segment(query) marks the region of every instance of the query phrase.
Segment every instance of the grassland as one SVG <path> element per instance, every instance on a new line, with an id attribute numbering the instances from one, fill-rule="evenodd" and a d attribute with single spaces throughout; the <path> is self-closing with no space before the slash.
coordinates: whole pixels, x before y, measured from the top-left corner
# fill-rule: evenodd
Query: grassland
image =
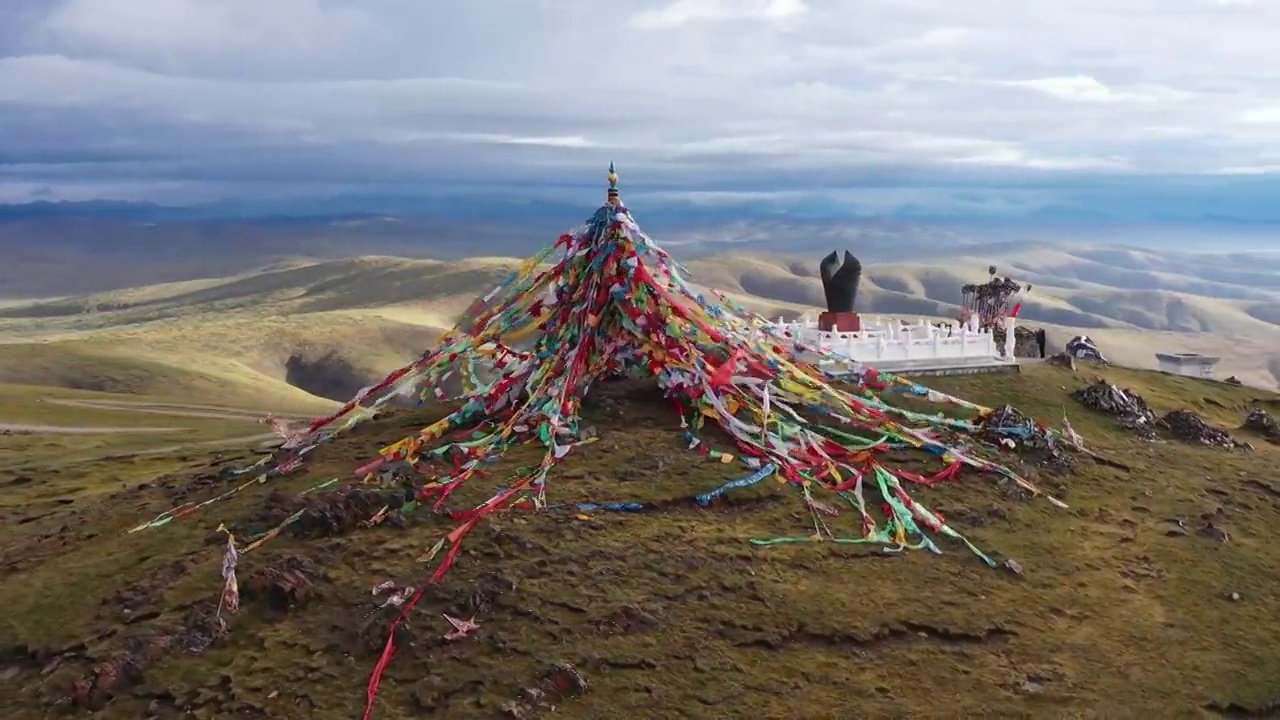
<path id="1" fill-rule="evenodd" d="M 316 396 L 340 401 L 429 346 L 449 329 L 471 304 L 520 264 L 513 258 L 472 258 L 450 261 L 369 256 L 326 260 L 296 260 L 223 277 L 156 284 L 0 307 L 0 383 L 33 384 L 81 389 L 225 398 L 225 402 L 317 407 Z M 1024 297 L 1023 321 L 1048 329 L 1051 345 L 1060 346 L 1077 334 L 1089 334 L 1114 363 L 1134 367 L 1155 367 L 1155 351 L 1196 352 L 1223 357 L 1217 369 L 1220 377 L 1236 376 L 1246 384 L 1273 390 L 1280 381 L 1279 267 L 1271 256 L 1183 255 L 1081 245 L 1058 249 L 1027 242 L 1002 248 L 950 248 L 919 258 L 867 265 L 857 303 L 863 313 L 954 317 L 964 284 L 983 280 L 990 262 L 1034 289 Z M 739 254 L 689 260 L 693 282 L 725 292 L 731 299 L 767 316 L 811 314 L 824 303 L 813 259 Z"/>
<path id="2" fill-rule="evenodd" d="M 244 404 L 231 406 L 226 395 L 208 394 L 210 404 L 193 404 L 190 388 L 180 385 L 170 388 L 152 378 L 138 383 L 144 392 L 127 392 L 140 376 L 114 373 L 111 365 L 94 364 L 93 371 L 101 381 L 99 385 L 113 391 L 76 390 L 57 386 L 0 384 L 0 472 L 13 471 L 38 463 L 59 464 L 99 458 L 173 453 L 177 449 L 237 446 L 262 442 L 272 435 L 262 421 L 271 413 L 287 417 L 305 413 L 306 407 L 323 408 L 321 403 L 263 405 L 232 394 L 230 400 L 240 399 Z"/>
<path id="3" fill-rule="evenodd" d="M 456 568 L 426 597 L 400 635 L 400 649 L 384 683 L 377 718 L 494 717 L 559 663 L 573 663 L 589 681 L 587 690 L 557 702 L 556 718 L 1001 716 L 1188 717 L 1263 709 L 1280 698 L 1279 551 L 1269 536 L 1280 518 L 1280 447 L 1252 438 L 1254 453 L 1139 441 L 1070 400 L 1069 392 L 1098 375 L 1141 392 L 1158 412 L 1187 406 L 1221 427 L 1237 427 L 1251 403 L 1278 401 L 1260 391 L 1133 370 L 1037 366 L 1022 374 L 936 379 L 933 386 L 988 405 L 1010 403 L 1051 423 L 1066 413 L 1096 451 L 1132 466 L 1128 471 L 1083 460 L 1072 475 L 1040 477 L 1072 506 L 1067 510 L 1013 495 L 975 473 L 915 493 L 982 548 L 1021 564 L 1022 575 L 988 569 L 961 547 L 945 542 L 943 556 L 821 544 L 754 547 L 746 539 L 808 533 L 808 515 L 793 492 L 775 483 L 740 493 L 707 511 L 678 500 L 732 479 L 739 471 L 685 451 L 667 405 L 644 389 L 625 384 L 600 389 L 584 410 L 601 440 L 571 455 L 551 480 L 551 501 L 673 500 L 659 513 L 516 513 L 487 522 L 470 536 Z M 105 717 L 356 717 L 391 616 L 377 607 L 369 589 L 388 579 L 418 585 L 430 570 L 417 561 L 451 521 L 424 513 L 397 527 L 360 528 L 344 512 L 365 489 L 317 495 L 311 507 L 331 511 L 334 527 L 283 535 L 240 558 L 245 607 L 231 619 L 231 633 L 199 654 L 159 638 L 186 638 L 217 601 L 221 539 L 212 530 L 221 522 L 243 537 L 263 530 L 290 509 L 293 495 L 325 478 L 344 476 L 381 446 L 429 422 L 439 410 L 401 411 L 361 427 L 317 452 L 305 470 L 160 528 L 126 536 L 127 528 L 181 502 L 209 498 L 229 486 L 217 469 L 256 457 L 249 449 L 189 448 L 163 454 L 33 459 L 0 471 L 0 715 L 16 718 L 49 717 L 74 681 L 103 668 L 124 668 L 111 690 L 93 698 Z M 481 499 L 534 454 L 519 450 L 459 493 L 455 507 Z M 481 622 L 476 636 L 448 643 L 442 612 Z M 1230 534 L 1225 544 L 1197 534 L 1204 517 Z M 832 523 L 850 534 L 851 516 Z"/>

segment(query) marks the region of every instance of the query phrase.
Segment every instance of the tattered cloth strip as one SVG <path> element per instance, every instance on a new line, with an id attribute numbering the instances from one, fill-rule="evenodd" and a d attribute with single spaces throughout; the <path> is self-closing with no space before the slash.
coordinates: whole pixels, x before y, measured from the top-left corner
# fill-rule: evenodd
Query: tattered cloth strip
<path id="1" fill-rule="evenodd" d="M 1061 433 L 1063 438 L 1067 441 L 1070 446 L 1079 450 L 1085 450 L 1085 440 L 1074 429 L 1069 420 L 1064 409 L 1061 426 L 1062 430 Z"/>
<path id="2" fill-rule="evenodd" d="M 769 464 L 747 477 L 727 483 L 720 487 L 696 497 L 696 501 L 699 505 L 706 506 L 728 491 L 751 486 L 762 481 L 774 473 L 777 469 L 773 464 Z"/>
<path id="3" fill-rule="evenodd" d="M 273 433 L 282 440 L 280 447 L 284 449 L 294 449 L 301 446 L 305 442 L 306 432 L 298 431 L 292 429 L 287 421 L 277 418 L 272 415 L 268 415 L 265 421 L 272 429 Z"/>
<path id="4" fill-rule="evenodd" d="M 814 524 L 811 536 L 751 541 L 757 545 L 820 540 L 881 545 L 888 553 L 913 548 L 941 551 L 927 533 L 948 537 L 993 567 L 994 562 L 908 494 L 902 482 L 952 479 L 964 466 L 1006 478 L 1038 495 L 1034 485 L 996 461 L 997 449 L 975 437 L 986 409 L 828 354 L 824 369 L 802 359 L 813 355 L 757 316 L 710 301 L 685 282 L 681 268 L 646 236 L 615 194 L 587 223 L 532 257 L 474 306 L 474 314 L 413 363 L 394 372 L 331 415 L 300 431 L 287 430 L 289 445 L 255 468 L 257 477 L 215 498 L 168 512 L 134 530 L 162 525 L 250 486 L 292 472 L 319 445 L 374 414 L 392 399 L 407 395 L 459 401 L 455 409 L 435 423 L 382 449 L 378 457 L 356 469 L 352 480 L 369 481 L 388 468 L 403 465 L 430 474 L 428 460 L 453 458 L 453 470 L 426 479 L 414 503 L 432 502 L 432 511 L 443 512 L 451 495 L 516 444 L 541 444 L 544 457 L 475 507 L 449 513 L 458 523 L 419 559 L 436 567 L 399 609 L 382 656 L 369 678 L 365 719 L 371 717 L 381 677 L 395 650 L 395 631 L 426 593 L 453 565 L 469 532 L 488 516 L 522 507 L 545 508 L 549 472 L 575 449 L 593 440 L 581 424 L 582 401 L 593 384 L 620 375 L 651 377 L 675 407 L 689 447 L 713 461 L 743 464 L 752 474 L 701 496 L 711 502 L 723 492 L 774 477 L 799 494 Z M 889 404 L 885 389 L 898 386 L 919 397 L 976 411 L 977 421 L 909 411 Z M 916 449 L 941 460 L 944 468 L 931 478 L 886 467 L 883 452 Z M 697 434 L 707 421 L 717 424 L 737 449 L 732 453 L 709 447 Z M 827 526 L 850 513 L 860 518 L 857 530 L 838 533 Z M 962 447 L 950 442 L 960 434 L 973 439 Z"/>
<path id="5" fill-rule="evenodd" d="M 376 598 L 385 594 L 386 596 L 382 603 L 366 616 L 367 617 L 377 611 L 387 607 L 402 607 L 415 593 L 417 589 L 412 586 L 401 586 L 393 581 L 386 581 L 372 588 L 372 595 Z"/>
<path id="6" fill-rule="evenodd" d="M 234 535 L 224 526 L 220 525 L 218 531 L 227 534 L 227 543 L 222 562 L 222 575 L 224 583 L 216 616 L 221 626 L 225 628 L 225 622 L 221 616 L 224 610 L 229 614 L 234 614 L 239 611 L 240 601 L 236 571 L 239 557 L 236 549 Z"/>

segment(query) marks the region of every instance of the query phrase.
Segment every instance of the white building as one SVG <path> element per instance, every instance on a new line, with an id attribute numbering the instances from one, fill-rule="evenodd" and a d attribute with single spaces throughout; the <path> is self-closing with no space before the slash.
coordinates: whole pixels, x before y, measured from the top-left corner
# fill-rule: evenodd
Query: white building
<path id="1" fill-rule="evenodd" d="M 1213 367 L 1220 361 L 1219 357 L 1208 356 L 1197 353 L 1156 353 L 1159 370 L 1170 373 L 1192 377 L 1213 378 Z"/>
<path id="2" fill-rule="evenodd" d="M 996 369 L 1018 365 L 1013 353 L 1015 318 L 1008 318 L 1006 322 L 1006 340 L 1003 347 L 998 346 L 992 332 L 978 329 L 976 319 L 965 325 L 954 321 L 936 324 L 929 320 L 906 321 L 876 316 L 862 316 L 862 330 L 855 332 L 828 332 L 820 330 L 816 322 L 806 321 L 787 323 L 780 320 L 772 324 L 771 331 L 783 333 L 819 353 L 830 353 L 876 369 L 894 373 Z"/>

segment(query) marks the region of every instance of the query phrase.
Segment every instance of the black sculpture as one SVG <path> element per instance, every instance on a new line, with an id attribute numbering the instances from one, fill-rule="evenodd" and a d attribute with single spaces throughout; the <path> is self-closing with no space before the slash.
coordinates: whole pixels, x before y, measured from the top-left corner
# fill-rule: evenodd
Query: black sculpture
<path id="1" fill-rule="evenodd" d="M 821 261 L 820 272 L 828 313 L 853 313 L 862 270 L 862 266 L 859 260 L 846 250 L 842 262 L 837 251 L 830 254 Z"/>

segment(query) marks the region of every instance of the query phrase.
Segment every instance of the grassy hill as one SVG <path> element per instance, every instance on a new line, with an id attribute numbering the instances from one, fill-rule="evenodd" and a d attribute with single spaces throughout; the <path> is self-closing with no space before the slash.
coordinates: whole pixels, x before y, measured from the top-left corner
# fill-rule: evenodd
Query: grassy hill
<path id="1" fill-rule="evenodd" d="M 976 402 L 1013 405 L 1055 424 L 1065 411 L 1094 450 L 1132 466 L 1130 471 L 1082 460 L 1072 475 L 1040 477 L 1072 506 L 1067 511 L 1014 493 L 972 472 L 915 494 L 987 551 L 1018 561 L 1023 574 L 989 570 L 962 548 L 944 542 L 945 555 L 885 554 L 869 548 L 813 544 L 753 547 L 747 538 L 807 534 L 808 516 L 795 493 L 771 482 L 703 511 L 680 499 L 714 487 L 739 472 L 685 451 L 668 405 L 641 385 L 601 387 L 583 410 L 601 440 L 572 454 L 550 480 L 550 501 L 671 500 L 660 511 L 636 513 L 517 513 L 497 518 L 472 534 L 456 568 L 424 600 L 402 632 L 376 717 L 496 717 L 561 663 L 572 663 L 589 685 L 556 701 L 555 717 L 816 717 L 1092 715 L 1182 717 L 1262 708 L 1278 700 L 1280 551 L 1269 537 L 1280 517 L 1279 448 L 1252 437 L 1254 453 L 1138 440 L 1068 397 L 1096 374 L 1142 393 L 1158 413 L 1186 406 L 1221 427 L 1236 428 L 1250 405 L 1280 401 L 1260 391 L 1133 370 L 1033 366 L 1022 374 L 939 378 L 931 384 Z M 371 487 L 323 490 L 308 503 L 325 516 L 240 557 L 245 607 L 230 620 L 231 634 L 200 652 L 190 651 L 220 591 L 221 521 L 244 538 L 297 507 L 296 493 L 327 477 L 344 476 L 384 444 L 428 423 L 440 410 L 397 411 L 322 448 L 303 471 L 158 529 L 123 536 L 130 526 L 180 502 L 204 500 L 230 486 L 217 469 L 253 453 L 194 449 L 110 459 L 34 460 L 0 469 L 0 711 L 7 718 L 43 718 L 73 683 L 98 667 L 98 692 L 84 695 L 108 717 L 355 717 L 367 677 L 385 640 L 388 611 L 377 612 L 370 588 L 389 579 L 418 585 L 429 570 L 417 560 L 452 521 L 423 514 L 400 526 L 358 527 L 372 507 Z M 457 498 L 457 508 L 484 497 L 533 452 L 515 452 Z M 448 643 L 442 613 L 480 621 L 476 636 Z M 1198 534 L 1206 520 L 1230 534 L 1226 543 Z M 843 531 L 855 518 L 830 520 Z"/>
<path id="2" fill-rule="evenodd" d="M 368 256 L 337 260 L 284 262 L 253 272 L 0 306 L 0 383 L 144 392 L 146 383 L 165 384 L 169 391 L 199 397 L 214 391 L 235 401 L 256 399 L 276 407 L 316 406 L 317 398 L 343 401 L 364 385 L 415 356 L 449 328 L 475 298 L 495 285 L 518 264 L 508 257 L 447 261 Z M 979 250 L 962 247 L 915 261 L 868 265 L 858 303 L 867 314 L 954 316 L 963 283 L 983 280 L 990 261 L 1033 288 L 1024 304 L 1023 321 L 1048 328 L 1051 344 L 1062 344 L 1078 333 L 1089 334 L 1117 364 L 1153 368 L 1155 350 L 1221 355 L 1220 377 L 1235 375 L 1248 384 L 1270 388 L 1280 382 L 1280 328 L 1272 311 L 1280 305 L 1279 268 L 1269 256 L 1161 255 L 1129 249 L 1011 245 Z M 688 261 L 695 283 L 720 290 L 747 307 L 770 316 L 812 314 L 824 303 L 813 259 L 778 256 L 727 255 Z"/>

